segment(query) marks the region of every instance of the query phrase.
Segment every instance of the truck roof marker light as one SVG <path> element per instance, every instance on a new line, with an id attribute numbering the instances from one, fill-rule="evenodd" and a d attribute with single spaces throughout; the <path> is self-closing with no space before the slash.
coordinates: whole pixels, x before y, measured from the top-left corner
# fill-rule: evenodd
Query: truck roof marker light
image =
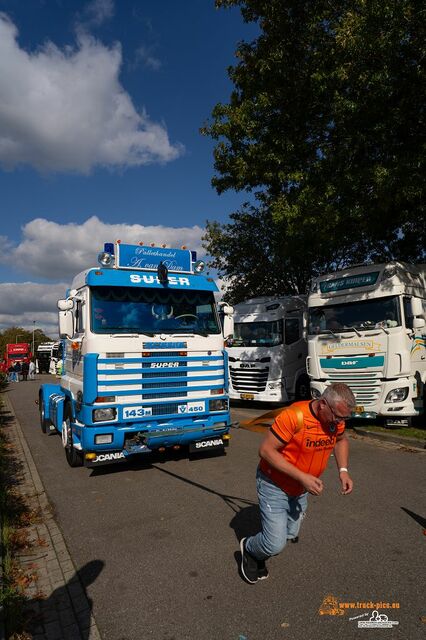
<path id="1" fill-rule="evenodd" d="M 120 244 L 121 242 L 120 238 L 119 240 L 118 238 L 116 241 L 117 244 Z"/>
<path id="2" fill-rule="evenodd" d="M 107 242 L 109 243 L 104 243 L 104 252 L 109 253 L 112 255 L 114 255 L 114 245 L 115 244 Z"/>
<path id="3" fill-rule="evenodd" d="M 105 251 L 98 254 L 98 261 L 101 266 L 106 267 L 110 267 L 113 265 L 114 261 L 114 256 L 110 253 Z"/>
<path id="4" fill-rule="evenodd" d="M 181 248 L 182 250 L 186 250 L 187 248 L 187 246 L 186 245 L 182 245 Z"/>
<path id="5" fill-rule="evenodd" d="M 392 265 L 385 268 L 382 275 L 382 280 L 391 278 L 395 275 L 397 270 L 396 265 Z"/>
<path id="6" fill-rule="evenodd" d="M 155 247 L 155 243 L 150 243 L 150 247 Z"/>
<path id="7" fill-rule="evenodd" d="M 168 246 L 165 244 L 161 244 L 161 248 L 165 248 Z"/>
<path id="8" fill-rule="evenodd" d="M 139 244 L 139 246 L 143 246 L 144 245 L 143 241 L 141 241 L 137 244 Z"/>
<path id="9" fill-rule="evenodd" d="M 194 271 L 197 273 L 202 273 L 200 272 L 204 271 L 205 267 L 206 266 L 204 261 L 203 260 L 199 260 L 195 263 L 194 267 Z"/>

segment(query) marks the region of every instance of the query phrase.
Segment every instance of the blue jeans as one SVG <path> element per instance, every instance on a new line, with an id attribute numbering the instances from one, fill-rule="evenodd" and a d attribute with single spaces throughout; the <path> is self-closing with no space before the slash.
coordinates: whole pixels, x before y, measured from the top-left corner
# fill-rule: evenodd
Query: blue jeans
<path id="1" fill-rule="evenodd" d="M 279 554 L 284 548 L 288 539 L 297 538 L 307 505 L 307 492 L 294 497 L 287 494 L 258 469 L 256 478 L 260 512 L 261 513 L 262 531 L 246 540 L 246 549 L 253 556 L 259 560 L 265 560 L 271 556 Z"/>

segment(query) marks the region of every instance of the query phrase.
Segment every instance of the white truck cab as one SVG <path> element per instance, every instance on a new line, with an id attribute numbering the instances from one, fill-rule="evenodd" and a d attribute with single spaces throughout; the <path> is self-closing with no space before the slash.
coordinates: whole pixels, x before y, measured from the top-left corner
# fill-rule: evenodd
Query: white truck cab
<path id="1" fill-rule="evenodd" d="M 307 352 L 307 345 L 303 335 L 303 319 L 306 308 L 306 296 L 290 296 L 273 298 L 265 296 L 250 299 L 234 306 L 234 335 L 227 342 L 230 378 L 230 398 L 235 399 L 282 403 L 297 398 L 309 398 L 309 379 L 306 373 L 305 364 Z"/>
<path id="2" fill-rule="evenodd" d="M 318 397 L 328 385 L 334 382 L 346 382 L 354 393 L 357 401 L 354 417 L 363 418 L 383 418 L 387 426 L 409 425 L 412 417 L 424 412 L 426 368 L 426 335 L 425 324 L 426 302 L 426 265 L 411 265 L 399 262 L 358 266 L 322 276 L 313 281 L 308 301 L 308 351 L 307 368 L 311 381 L 311 390 L 314 397 Z"/>

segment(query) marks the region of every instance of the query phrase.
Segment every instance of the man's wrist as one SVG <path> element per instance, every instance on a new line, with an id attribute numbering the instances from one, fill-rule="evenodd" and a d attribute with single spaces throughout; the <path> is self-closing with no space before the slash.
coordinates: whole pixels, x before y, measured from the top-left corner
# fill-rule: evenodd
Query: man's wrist
<path id="1" fill-rule="evenodd" d="M 339 470 L 339 474 L 343 472 L 349 473 L 348 472 L 348 468 L 346 467 L 340 467 Z"/>

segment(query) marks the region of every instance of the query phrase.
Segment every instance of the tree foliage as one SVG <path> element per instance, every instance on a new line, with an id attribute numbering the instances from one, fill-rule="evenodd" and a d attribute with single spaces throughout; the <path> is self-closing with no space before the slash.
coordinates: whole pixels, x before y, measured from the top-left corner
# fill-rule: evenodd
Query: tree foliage
<path id="1" fill-rule="evenodd" d="M 252 42 L 239 43 L 237 51 L 238 64 L 228 70 L 234 87 L 228 104 L 217 104 L 203 132 L 217 141 L 214 154 L 216 174 L 212 181 L 219 194 L 229 189 L 253 192 L 254 202 L 231 215 L 231 222 L 223 227 L 209 221 L 204 243 L 220 273 L 232 278 L 231 290 L 238 297 L 246 292 L 259 293 L 272 286 L 274 293 L 287 293 L 305 287 L 311 275 L 356 262 L 396 259 L 418 262 L 424 257 L 425 94 L 426 18 L 423 2 L 408 0 L 217 0 L 217 6 L 240 6 L 244 20 L 258 22 L 259 36 Z"/>

